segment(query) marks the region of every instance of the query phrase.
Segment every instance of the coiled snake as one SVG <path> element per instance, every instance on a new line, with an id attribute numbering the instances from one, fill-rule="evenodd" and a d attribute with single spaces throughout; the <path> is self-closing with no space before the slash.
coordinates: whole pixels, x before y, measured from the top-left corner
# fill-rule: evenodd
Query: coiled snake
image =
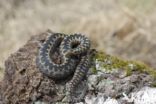
<path id="1" fill-rule="evenodd" d="M 86 37 L 80 34 L 68 35 L 60 33 L 54 33 L 46 32 L 50 35 L 49 36 L 45 42 L 43 44 L 39 51 L 36 62 L 39 69 L 42 73 L 49 77 L 54 78 L 52 79 L 58 80 L 66 78 L 73 74 L 74 74 L 72 78 L 66 87 L 67 87 L 67 93 L 69 97 L 70 101 L 72 101 L 72 97 L 71 97 L 74 90 L 74 89 L 77 85 L 83 78 L 86 74 L 90 66 L 90 57 L 89 53 L 90 47 L 90 40 Z"/>

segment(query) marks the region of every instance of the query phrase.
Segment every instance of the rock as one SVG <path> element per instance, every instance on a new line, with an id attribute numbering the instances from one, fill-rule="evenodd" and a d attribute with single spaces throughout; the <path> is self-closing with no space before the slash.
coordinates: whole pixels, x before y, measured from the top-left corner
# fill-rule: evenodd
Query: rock
<path id="1" fill-rule="evenodd" d="M 135 104 L 156 104 L 156 95 L 155 97 L 156 93 L 156 88 L 148 87 L 144 87 L 142 88 L 138 91 L 131 93 L 131 95 L 129 99 L 125 94 L 125 100 L 127 100 L 127 101 L 132 103 L 133 102 Z"/>
<path id="2" fill-rule="evenodd" d="M 56 93 L 55 82 L 47 77 L 42 75 L 39 71 L 36 66 L 36 56 L 41 43 L 45 40 L 46 36 L 46 34 L 41 34 L 31 38 L 27 43 L 26 45 L 25 45 L 7 59 L 5 63 L 5 70 L 4 77 L 1 83 L 1 87 L 2 101 L 4 104 L 12 103 L 13 104 L 18 103 L 25 104 L 27 103 L 36 101 L 38 99 L 48 101 L 48 102 L 55 99 Z"/>
<path id="3" fill-rule="evenodd" d="M 117 100 L 112 98 L 108 98 L 106 99 L 104 98 L 104 94 L 100 93 L 96 96 L 86 97 L 85 102 L 88 104 L 119 104 Z"/>
<path id="4" fill-rule="evenodd" d="M 5 65 L 5 71 L 3 80 L 1 81 L 0 88 L 0 99 L 2 103 L 7 104 L 14 104 L 18 103 L 22 104 L 35 103 L 39 103 L 43 104 L 50 103 L 61 103 L 63 99 L 65 96 L 65 88 L 66 82 L 70 80 L 71 79 L 67 79 L 63 81 L 58 82 L 52 81 L 54 80 L 46 76 L 41 73 L 36 65 L 36 57 L 38 53 L 39 49 L 45 40 L 48 35 L 45 31 L 44 33 L 37 35 L 33 36 L 27 43 L 16 52 L 10 55 L 10 57 L 6 60 Z M 75 92 L 75 96 L 81 95 L 82 91 L 84 91 L 86 85 L 86 81 L 84 79 L 80 84 Z M 49 29 L 48 31 L 52 33 Z"/>
<path id="5" fill-rule="evenodd" d="M 139 64 L 135 62 L 129 61 L 125 61 L 121 59 L 108 55 L 104 53 L 97 52 L 93 60 L 95 71 L 91 74 L 88 73 L 86 80 L 83 80 L 76 88 L 74 96 L 79 97 L 86 87 L 87 85 L 87 91 L 85 94 L 84 101 L 75 104 L 132 104 L 130 103 L 139 104 L 147 104 L 148 103 L 140 103 L 139 100 L 140 99 L 146 100 L 149 104 L 155 104 L 155 99 L 151 99 L 155 93 L 156 88 L 154 88 L 155 83 L 155 75 L 156 71 L 148 67 L 143 64 Z M 56 82 L 52 79 L 42 74 L 38 69 L 36 65 L 36 58 L 39 49 L 42 44 L 45 40 L 48 34 L 43 33 L 38 35 L 33 36 L 27 43 L 16 52 L 10 55 L 10 57 L 6 60 L 5 65 L 5 71 L 3 79 L 0 83 L 0 104 L 26 104 L 30 103 L 39 104 L 50 104 L 48 103 L 62 104 L 62 102 L 65 97 L 65 87 L 66 83 L 69 79 L 63 80 L 65 81 Z M 146 97 L 142 98 L 138 94 L 140 90 L 144 94 L 149 93 Z M 145 90 L 147 89 L 141 90 L 141 89 L 148 85 L 148 91 Z M 131 94 L 135 95 L 131 101 L 129 97 L 133 95 Z"/>

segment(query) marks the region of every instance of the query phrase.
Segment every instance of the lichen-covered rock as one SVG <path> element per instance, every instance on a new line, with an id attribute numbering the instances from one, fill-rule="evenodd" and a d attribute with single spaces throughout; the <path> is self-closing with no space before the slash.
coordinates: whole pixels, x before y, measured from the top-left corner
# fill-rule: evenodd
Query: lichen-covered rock
<path id="1" fill-rule="evenodd" d="M 156 74 L 156 70 L 150 68 L 144 64 L 132 61 L 126 61 L 121 59 L 117 57 L 111 56 L 105 53 L 97 52 L 93 58 L 93 66 L 91 67 L 86 79 L 81 82 L 77 87 L 74 96 L 80 96 L 86 87 L 87 85 L 87 91 L 85 94 L 84 101 L 76 104 L 128 104 L 132 103 L 137 104 L 140 100 L 138 99 L 143 99 L 142 101 L 147 99 L 139 97 L 138 92 L 146 86 L 154 90 L 146 92 L 151 93 L 148 96 L 152 95 L 152 91 L 155 95 L 156 90 L 155 85 L 156 87 L 156 80 L 155 82 Z M 34 36 L 21 48 L 7 59 L 5 63 L 5 71 L 3 80 L 0 83 L 0 104 L 26 104 L 30 103 L 39 104 L 47 104 L 51 103 L 58 104 L 62 104 L 62 102 L 65 97 L 65 88 L 66 82 L 71 79 L 68 79 L 60 82 L 56 82 L 52 79 L 42 74 L 38 69 L 36 65 L 36 58 L 39 49 L 42 44 L 45 40 L 48 34 L 42 33 L 42 34 Z M 148 100 L 148 104 L 154 104 L 153 100 Z M 145 103 L 139 103 L 142 104 L 147 104 Z M 150 98 L 149 96 L 145 98 Z"/>
<path id="2" fill-rule="evenodd" d="M 116 57 L 108 55 L 104 53 L 100 53 L 98 52 L 95 57 L 95 69 L 93 69 L 96 73 L 93 74 L 88 76 L 88 84 L 89 92 L 85 99 L 85 101 L 89 104 L 138 104 L 155 104 L 156 100 L 153 99 L 153 96 L 156 92 L 156 88 L 154 88 L 156 83 L 155 79 L 156 71 L 155 69 L 150 68 L 144 64 L 139 62 L 131 61 L 126 61 Z M 148 86 L 149 90 L 141 90 L 146 86 Z M 130 99 L 125 99 L 125 95 L 130 97 L 131 97 L 131 101 Z M 140 92 L 145 95 L 143 96 L 140 95 Z"/>

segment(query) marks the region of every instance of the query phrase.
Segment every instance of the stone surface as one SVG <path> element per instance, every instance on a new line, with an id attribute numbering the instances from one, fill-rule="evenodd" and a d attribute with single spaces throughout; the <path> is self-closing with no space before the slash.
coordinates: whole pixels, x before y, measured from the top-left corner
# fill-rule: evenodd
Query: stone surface
<path id="1" fill-rule="evenodd" d="M 42 75 L 39 71 L 36 66 L 36 55 L 40 46 L 41 43 L 45 40 L 46 36 L 46 34 L 41 34 L 31 38 L 27 43 L 26 45 L 25 45 L 16 52 L 15 53 L 10 55 L 10 57 L 6 60 L 5 65 L 5 72 L 3 80 L 1 83 L 1 89 L 2 99 L 3 103 L 9 104 L 10 103 L 14 104 L 16 103 L 25 104 L 36 101 L 38 99 L 45 101 L 53 101 L 54 98 L 55 100 L 56 93 L 55 82 L 47 77 Z"/>
<path id="2" fill-rule="evenodd" d="M 36 57 L 38 53 L 38 51 L 40 47 L 45 40 L 48 34 L 44 33 L 42 33 L 42 34 L 34 36 L 21 48 L 16 52 L 15 53 L 10 55 L 10 57 L 6 60 L 5 65 L 6 69 L 5 70 L 4 77 L 2 81 L 0 86 L 1 90 L 0 89 L 1 97 L 1 101 L 6 104 L 10 103 L 14 104 L 18 103 L 22 104 L 35 103 L 42 103 L 40 102 L 47 103 L 54 103 L 61 102 L 62 100 L 65 96 L 65 88 L 66 82 L 70 80 L 70 78 L 68 79 L 63 80 L 59 81 L 53 81 L 53 79 L 47 77 L 41 73 L 36 65 Z M 84 80 L 75 92 L 75 96 L 81 95 L 82 89 L 85 88 L 86 84 L 85 80 Z"/>
<path id="3" fill-rule="evenodd" d="M 58 104 L 62 104 L 62 101 L 65 97 L 65 84 L 69 79 L 62 81 L 58 81 L 56 82 L 40 73 L 36 65 L 36 56 L 40 47 L 48 35 L 43 33 L 42 34 L 34 36 L 21 48 L 7 59 L 5 63 L 5 71 L 3 80 L 0 83 L 0 104 L 26 104 L 30 103 L 39 104 L 46 104 L 51 103 Z M 83 92 L 83 88 L 87 87 L 87 92 L 85 95 L 84 101 L 76 104 L 133 104 L 131 103 L 138 104 L 154 104 L 154 99 L 148 100 L 155 95 L 156 88 L 152 88 L 155 83 L 155 79 L 149 74 L 145 72 L 141 72 L 137 70 L 133 70 L 130 75 L 126 75 L 126 70 L 119 68 L 114 68 L 112 71 L 103 66 L 104 63 L 112 65 L 108 59 L 107 62 L 97 61 L 95 59 L 95 64 L 96 72 L 88 73 L 87 77 L 87 81 L 85 80 L 80 83 L 75 92 L 75 96 L 79 96 Z M 140 93 L 145 95 L 147 97 L 141 98 L 139 91 L 143 91 Z M 148 86 L 149 90 L 140 90 L 146 86 Z M 144 100 L 144 103 L 139 103 Z M 147 103 L 145 103 L 147 99 Z"/>

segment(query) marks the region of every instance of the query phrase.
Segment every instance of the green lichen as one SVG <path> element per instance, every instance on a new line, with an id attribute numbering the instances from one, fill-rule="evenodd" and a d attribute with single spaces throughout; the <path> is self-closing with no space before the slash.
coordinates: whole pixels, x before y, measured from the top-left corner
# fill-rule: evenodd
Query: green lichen
<path id="1" fill-rule="evenodd" d="M 152 87 L 156 87 L 156 83 L 152 83 L 151 85 Z"/>
<path id="2" fill-rule="evenodd" d="M 92 67 L 91 68 L 91 72 L 95 74 L 96 73 L 97 73 L 96 67 L 94 66 Z"/>
<path id="3" fill-rule="evenodd" d="M 102 66 L 104 69 L 111 70 L 118 69 L 122 69 L 126 71 L 126 75 L 128 76 L 132 74 L 133 71 L 138 71 L 147 73 L 151 75 L 155 78 L 156 78 L 156 70 L 153 70 L 155 69 L 149 67 L 145 64 L 141 62 L 136 61 L 132 61 L 124 60 L 118 57 L 109 55 L 103 52 L 97 52 L 94 58 L 94 61 L 102 62 L 101 68 Z"/>
<path id="4" fill-rule="evenodd" d="M 132 62 L 135 66 L 135 69 L 139 70 L 140 72 L 144 72 L 149 74 L 153 76 L 155 79 L 156 77 L 156 70 L 146 65 L 145 63 L 137 61 L 131 61 L 131 64 Z"/>

